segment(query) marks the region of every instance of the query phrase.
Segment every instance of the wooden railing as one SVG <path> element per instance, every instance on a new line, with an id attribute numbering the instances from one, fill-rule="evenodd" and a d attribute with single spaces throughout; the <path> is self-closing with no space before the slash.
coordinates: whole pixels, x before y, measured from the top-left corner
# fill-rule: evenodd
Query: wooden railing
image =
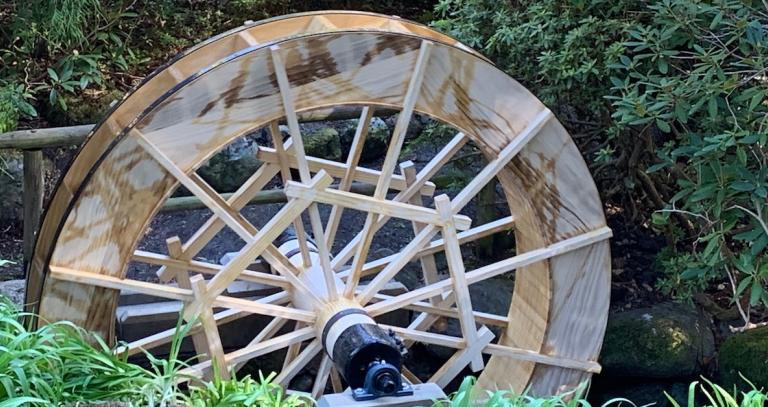
<path id="1" fill-rule="evenodd" d="M 12 131 L 0 134 L 0 149 L 12 149 L 23 150 L 23 190 L 22 195 L 23 215 L 23 256 L 25 267 L 28 263 L 34 249 L 35 237 L 39 229 L 43 207 L 44 191 L 45 193 L 42 148 L 80 146 L 94 127 L 94 124 L 76 126 Z M 301 122 L 311 122 L 353 119 L 359 117 L 360 111 L 357 107 L 341 107 L 332 109 L 318 110 L 300 115 Z M 167 211 L 197 209 L 205 207 L 196 197 L 177 197 L 167 200 L 162 210 Z M 285 194 L 280 190 L 261 191 L 251 200 L 251 204 L 260 204 L 286 202 Z M 352 192 L 370 195 L 374 192 L 372 185 L 355 183 L 352 187 Z M 395 111 L 382 109 L 375 112 L 379 118 L 393 115 Z"/>

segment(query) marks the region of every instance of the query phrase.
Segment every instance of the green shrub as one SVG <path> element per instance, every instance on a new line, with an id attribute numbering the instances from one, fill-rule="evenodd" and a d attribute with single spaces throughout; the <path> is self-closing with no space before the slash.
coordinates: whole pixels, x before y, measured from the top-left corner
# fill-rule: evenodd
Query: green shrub
<path id="1" fill-rule="evenodd" d="M 736 304 L 749 303 L 740 309 L 746 324 L 750 318 L 749 307 L 768 305 L 768 281 L 766 200 L 768 191 L 765 145 L 768 141 L 766 92 L 768 60 L 766 56 L 768 15 L 762 2 L 727 0 L 706 1 L 700 0 L 610 1 L 596 0 L 499 2 L 487 0 L 442 0 L 435 9 L 440 17 L 433 25 L 486 52 L 499 66 L 538 94 L 572 133 L 591 168 L 605 201 L 622 210 L 625 223 L 644 224 L 649 221 L 668 236 L 670 246 L 660 260 L 665 270 L 659 287 L 677 298 L 685 299 L 713 282 L 725 282 Z"/>
<path id="2" fill-rule="evenodd" d="M 613 115 L 620 125 L 649 137 L 658 148 L 657 162 L 646 171 L 665 185 L 674 185 L 674 194 L 669 198 L 667 207 L 654 216 L 653 224 L 678 239 L 666 261 L 675 265 L 663 285 L 671 293 L 683 297 L 706 282 L 724 280 L 730 283 L 734 300 L 738 306 L 741 298 L 746 298 L 748 305 L 742 312 L 745 323 L 749 323 L 749 306 L 768 305 L 768 258 L 765 251 L 768 240 L 765 212 L 768 193 L 768 171 L 765 148 L 768 138 L 765 123 L 768 111 L 765 101 L 768 90 L 766 79 L 768 37 L 765 32 L 768 18 L 762 5 L 753 8 L 749 2 L 726 0 L 707 2 L 692 0 L 663 0 L 649 5 L 650 19 L 646 24 L 637 24 L 628 31 L 631 38 L 625 42 L 628 52 L 612 67 L 616 69 L 613 77 L 615 96 L 610 97 L 616 110 Z M 679 216 L 688 233 L 670 225 L 669 221 L 672 214 Z"/>

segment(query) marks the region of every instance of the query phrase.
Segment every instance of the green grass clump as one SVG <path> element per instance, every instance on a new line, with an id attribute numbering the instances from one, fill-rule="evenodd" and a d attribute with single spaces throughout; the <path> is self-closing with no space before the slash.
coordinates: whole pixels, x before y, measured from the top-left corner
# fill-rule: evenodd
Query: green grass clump
<path id="1" fill-rule="evenodd" d="M 255 380 L 249 377 L 222 381 L 218 375 L 210 383 L 189 385 L 185 390 L 178 385 L 184 378 L 179 370 L 188 364 L 178 359 L 181 341 L 191 326 L 178 323 L 169 358 L 158 359 L 147 353 L 150 367 L 146 368 L 127 362 L 127 357 L 115 355 L 112 349 L 100 338 L 68 322 L 56 322 L 34 330 L 27 329 L 19 320 L 26 314 L 21 313 L 9 302 L 0 297 L 0 407 L 48 407 L 99 402 L 120 402 L 139 407 L 168 407 L 175 406 L 208 407 L 242 406 L 291 407 L 302 405 L 305 400 L 293 395 L 287 396 L 279 385 L 272 382 L 274 374 Z"/>

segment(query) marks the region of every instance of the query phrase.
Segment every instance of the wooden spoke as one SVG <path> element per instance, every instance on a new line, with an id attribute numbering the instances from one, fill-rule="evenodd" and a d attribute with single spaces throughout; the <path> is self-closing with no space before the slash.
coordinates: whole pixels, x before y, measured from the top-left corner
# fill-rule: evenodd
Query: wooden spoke
<path id="1" fill-rule="evenodd" d="M 431 284 L 438 281 L 438 272 L 434 255 L 430 254 L 424 256 L 420 256 L 419 259 L 422 271 L 422 276 L 425 284 Z M 417 178 L 417 174 L 415 166 L 412 161 L 406 161 L 400 165 L 400 172 L 405 178 L 408 186 L 415 185 Z M 409 200 L 412 205 L 424 206 L 422 197 L 415 193 Z M 418 234 L 424 226 L 421 222 L 414 221 L 412 224 L 414 235 Z M 428 299 L 431 304 L 437 304 L 440 300 L 439 296 Z"/>
<path id="2" fill-rule="evenodd" d="M 224 353 L 217 325 L 214 319 L 211 308 L 206 308 L 197 314 L 204 334 L 208 351 L 208 355 L 219 374 L 223 379 L 228 380 L 230 377 L 228 367 L 224 358 Z M 206 283 L 202 276 L 196 275 L 190 279 L 194 296 L 197 301 L 205 301 L 207 294 Z"/>
<path id="3" fill-rule="evenodd" d="M 408 382 L 412 384 L 420 384 L 422 383 L 421 379 L 411 371 L 411 370 L 404 366 L 402 366 L 402 375 L 404 379 Z"/>
<path id="4" fill-rule="evenodd" d="M 356 169 L 369 131 L 374 109 L 366 105 L 362 110 L 345 165 L 346 169 L 340 181 L 338 188 L 339 191 L 348 191 L 355 178 Z M 327 247 L 332 248 L 339 222 L 343 213 L 344 207 L 338 205 L 334 205 L 329 216 L 326 226 L 325 237 Z"/>
<path id="5" fill-rule="evenodd" d="M 487 327 L 482 327 L 477 333 L 477 337 L 471 341 L 467 341 L 467 347 L 459 350 L 450 358 L 448 359 L 438 371 L 428 380 L 437 384 L 441 387 L 445 387 L 452 380 L 469 364 L 470 364 L 479 357 L 482 363 L 482 349 L 486 346 L 495 338 L 493 334 Z"/>
<path id="6" fill-rule="evenodd" d="M 599 363 L 592 361 L 582 361 L 558 356 L 548 355 L 533 351 L 514 347 L 496 344 L 486 344 L 482 350 L 484 354 L 496 355 L 524 361 L 539 363 L 551 366 L 556 366 L 587 371 L 594 373 L 599 373 L 601 369 Z M 457 349 L 462 349 L 466 348 L 466 343 L 461 338 L 429 332 L 420 331 L 386 325 L 381 326 L 391 330 L 400 336 L 407 339 L 440 346 Z"/>
<path id="7" fill-rule="evenodd" d="M 459 313 L 459 319 L 464 340 L 469 344 L 473 346 L 479 339 L 474 317 L 472 304 L 465 273 L 465 269 L 460 246 L 453 222 L 453 213 L 449 197 L 444 194 L 435 198 L 435 206 L 445 222 L 442 228 L 442 233 L 445 244 L 445 253 L 449 271 L 453 284 L 453 291 L 455 295 Z M 470 363 L 472 369 L 475 373 L 485 366 L 480 352 L 476 352 Z"/>
<path id="8" fill-rule="evenodd" d="M 430 315 L 454 318 L 459 319 L 459 311 L 455 308 L 449 308 L 451 300 L 446 299 L 443 308 L 421 301 L 406 305 L 403 309 L 415 311 Z M 473 311 L 474 320 L 481 324 L 503 327 L 507 326 L 509 322 L 508 317 L 479 311 Z M 379 293 L 374 296 L 373 303 L 396 298 L 396 296 L 387 295 Z M 409 326 L 413 329 L 418 329 L 423 330 L 427 327 L 419 326 Z"/>
<path id="9" fill-rule="evenodd" d="M 143 350 L 147 351 L 171 342 L 179 330 L 174 327 L 126 344 L 115 349 L 115 354 L 126 354 L 129 356 L 137 354 Z M 218 325 L 227 323 L 251 314 L 245 312 L 234 310 L 224 310 L 213 315 L 214 319 Z M 198 322 L 189 331 L 190 335 L 201 333 L 202 329 Z M 201 353 L 195 348 L 199 355 Z"/>
<path id="10" fill-rule="evenodd" d="M 330 175 L 337 178 L 343 179 L 349 168 L 343 163 L 311 156 L 305 157 L 311 173 L 315 173 L 324 170 Z M 381 176 L 381 172 L 373 169 L 357 166 L 352 176 L 354 181 L 374 185 L 376 184 Z M 264 163 L 277 166 L 279 162 L 278 153 L 272 148 L 260 146 L 257 153 L 257 158 Z M 391 182 L 390 189 L 398 191 L 404 191 L 407 187 L 404 179 L 401 175 L 393 174 Z M 435 184 L 431 182 L 424 182 L 415 193 L 419 193 L 425 196 L 432 196 L 436 188 Z M 293 152 L 287 150 L 286 154 L 291 168 L 298 169 L 298 162 Z"/>
<path id="11" fill-rule="evenodd" d="M 227 200 L 227 204 L 231 206 L 234 210 L 240 210 L 247 205 L 249 201 L 259 193 L 267 182 L 273 178 L 278 171 L 278 166 L 270 164 L 264 164 L 259 167 L 257 171 L 246 180 Z M 178 260 L 187 260 L 191 259 L 201 251 L 216 235 L 225 225 L 224 221 L 214 214 L 203 224 L 182 247 L 182 255 L 178 257 Z M 172 273 L 167 273 L 166 270 L 171 265 L 162 265 L 157 274 L 162 282 L 166 282 L 172 277 Z"/>
<path id="12" fill-rule="evenodd" d="M 119 290 L 126 289 L 139 293 L 158 297 L 187 302 L 195 300 L 191 290 L 165 285 L 115 277 L 66 268 L 50 265 L 51 277 L 60 280 L 86 284 L 94 286 Z M 211 294 L 207 293 L 206 298 L 213 306 L 235 309 L 252 313 L 280 317 L 308 322 L 314 322 L 316 313 L 286 307 L 252 301 L 250 300 L 219 295 L 211 299 Z"/>
<path id="13" fill-rule="evenodd" d="M 193 344 L 196 354 L 201 357 L 205 357 L 205 355 L 213 355 L 212 351 L 208 351 L 210 346 L 206 337 L 206 333 L 202 332 L 192 333 Z M 179 287 L 186 289 L 192 289 L 197 294 L 194 288 L 188 271 L 182 268 L 168 269 L 175 277 Z M 177 235 L 166 240 L 169 255 L 172 257 L 180 257 L 183 255 L 183 251 L 181 241 Z M 213 320 L 213 315 L 211 315 L 211 320 Z M 204 323 L 202 327 L 206 327 Z M 210 321 L 206 321 L 208 324 Z"/>
<path id="14" fill-rule="evenodd" d="M 489 182 L 506 166 L 509 162 L 541 129 L 552 116 L 550 110 L 543 110 L 536 118 L 501 151 L 498 156 L 486 165 L 457 195 L 451 202 L 451 213 L 456 214 Z M 368 285 L 366 290 L 357 299 L 362 303 L 367 303 L 379 289 L 397 274 L 430 239 L 437 233 L 437 229 L 434 225 L 429 224 L 419 232 L 413 240 L 399 253 L 399 258 L 387 265 Z M 354 268 L 351 275 L 354 276 Z"/>
<path id="15" fill-rule="evenodd" d="M 458 236 L 460 244 L 465 244 L 496 233 L 507 231 L 514 226 L 514 217 L 510 216 L 458 233 Z M 370 262 L 366 264 L 363 270 L 363 277 L 380 271 L 399 256 L 399 252 Z M 415 257 L 421 257 L 434 254 L 444 249 L 444 243 L 443 239 L 438 239 L 433 241 L 428 245 L 417 253 Z M 346 278 L 349 273 L 348 269 L 337 273 L 342 278 Z"/>
<path id="16" fill-rule="evenodd" d="M 278 332 L 289 320 L 277 317 L 271 320 L 249 343 L 247 347 L 257 346 L 256 345 L 262 342 L 270 339 L 274 337 Z M 236 373 L 238 371 L 245 365 L 246 361 L 236 362 L 233 369 Z"/>
<path id="17" fill-rule="evenodd" d="M 232 365 L 246 362 L 252 359 L 287 347 L 293 343 L 306 341 L 315 337 L 315 331 L 313 327 L 308 327 L 299 330 L 253 344 L 225 355 L 224 359 L 228 365 Z M 199 363 L 181 371 L 179 376 L 199 377 L 203 377 L 207 369 L 211 369 L 211 360 Z"/>
<path id="18" fill-rule="evenodd" d="M 133 260 L 149 264 L 165 266 L 169 270 L 174 267 L 211 275 L 214 275 L 223 269 L 221 265 L 194 260 L 185 260 L 147 251 L 138 250 L 134 252 Z M 255 270 L 245 269 L 238 277 L 238 279 L 255 283 L 279 287 L 286 289 L 292 286 L 285 277 Z"/>
<path id="19" fill-rule="evenodd" d="M 331 374 L 333 363 L 331 359 L 327 354 L 323 354 L 320 365 L 313 384 L 312 394 L 312 398 L 316 400 L 320 398 L 323 394 L 329 378 Z"/>
<path id="20" fill-rule="evenodd" d="M 208 283 L 209 298 L 218 295 L 226 289 L 227 285 L 236 279 L 252 260 L 263 253 L 269 247 L 274 247 L 271 242 L 278 237 L 297 216 L 307 207 L 308 203 L 300 200 L 293 200 L 287 204 L 254 236 L 250 237 L 245 247 Z M 289 272 L 284 275 L 302 295 L 307 295 L 319 302 L 315 295 L 296 276 Z M 314 188 L 322 189 L 328 186 L 333 179 L 322 171 L 312 179 L 310 185 Z M 207 303 L 197 301 L 186 308 L 184 314 L 185 318 L 189 319 L 198 313 L 200 308 L 208 305 Z"/>
<path id="21" fill-rule="evenodd" d="M 285 370 L 289 365 L 298 355 L 301 349 L 301 343 L 293 343 L 288 349 L 285 357 L 283 363 L 283 370 Z M 303 324 L 297 321 L 295 324 L 294 330 L 302 329 L 300 328 L 304 327 Z"/>
<path id="22" fill-rule="evenodd" d="M 297 160 L 300 178 L 303 183 L 309 183 L 311 178 L 309 167 L 306 160 L 306 156 L 297 116 L 295 110 L 292 91 L 282 57 L 278 46 L 273 44 L 270 48 L 274 68 L 287 121 L 294 145 L 295 156 Z M 338 293 L 330 261 L 330 253 L 325 242 L 323 229 L 319 212 L 317 205 L 313 203 L 308 208 L 311 226 L 324 274 L 325 283 L 328 291 L 328 298 L 333 301 L 337 299 Z"/>
<path id="23" fill-rule="evenodd" d="M 408 202 L 416 192 L 444 166 L 464 145 L 467 141 L 467 137 L 463 133 L 459 133 L 437 153 L 417 175 L 415 181 L 408 186 L 404 186 L 402 191 L 391 200 L 399 202 Z M 338 270 L 342 265 L 346 264 L 353 254 L 362 237 L 362 232 L 360 232 L 335 256 L 332 264 L 335 270 Z M 385 217 L 379 219 L 376 225 L 376 230 L 380 229 L 389 219 Z"/>
<path id="24" fill-rule="evenodd" d="M 280 167 L 280 171 L 284 187 L 292 178 L 286 152 L 278 125 L 278 121 L 272 121 L 269 127 L 275 149 L 277 153 Z M 300 216 L 293 220 L 294 229 L 295 229 L 304 268 L 311 266 L 311 261 L 303 224 Z"/>
<path id="25" fill-rule="evenodd" d="M 195 174 L 188 176 L 161 151 L 144 137 L 140 132 L 132 129 L 132 134 L 140 145 L 163 167 L 197 197 L 228 226 L 239 235 L 239 237 L 247 242 L 251 242 L 258 230 L 252 225 L 236 210 L 228 205 L 211 187 Z M 269 262 L 282 274 L 286 276 L 295 273 L 295 267 L 270 242 L 264 250 L 263 257 Z M 189 310 L 197 308 L 193 306 Z M 249 260 L 254 261 L 255 257 Z"/>
<path id="26" fill-rule="evenodd" d="M 466 282 L 470 285 L 525 266 L 586 247 L 600 241 L 610 238 L 612 234 L 610 228 L 604 227 L 559 242 L 542 248 L 533 250 L 474 270 L 466 273 Z M 453 283 L 452 278 L 448 278 L 437 283 L 422 287 L 388 300 L 383 301 L 370 305 L 365 308 L 370 315 L 377 316 L 430 297 L 450 290 Z"/>
<path id="27" fill-rule="evenodd" d="M 334 366 L 331 370 L 331 379 L 333 391 L 336 393 L 341 393 L 344 389 L 342 383 L 340 374 Z"/>
<path id="28" fill-rule="evenodd" d="M 324 190 L 315 190 L 300 184 L 293 184 L 285 189 L 286 195 L 291 198 L 318 202 L 365 211 L 376 214 L 419 222 L 429 223 L 439 226 L 443 226 L 445 221 L 438 214 L 436 210 L 405 203 L 370 197 L 364 195 L 330 189 Z M 452 215 L 450 221 L 459 230 L 468 230 L 471 225 L 471 219 L 463 215 Z"/>
<path id="29" fill-rule="evenodd" d="M 380 200 L 385 198 L 395 169 L 415 105 L 419 97 L 424 74 L 433 43 L 426 41 L 422 41 L 415 67 L 404 98 L 403 107 L 398 117 L 381 170 L 382 175 L 377 181 L 374 198 Z M 362 272 L 373 237 L 378 219 L 378 215 L 368 212 L 362 231 L 362 235 L 357 247 L 352 265 L 350 277 L 347 279 L 344 294 L 347 299 L 353 297 Z"/>
<path id="30" fill-rule="evenodd" d="M 301 353 L 285 367 L 275 379 L 275 382 L 287 386 L 290 381 L 322 350 L 322 345 L 320 339 L 315 339 L 307 345 Z"/>

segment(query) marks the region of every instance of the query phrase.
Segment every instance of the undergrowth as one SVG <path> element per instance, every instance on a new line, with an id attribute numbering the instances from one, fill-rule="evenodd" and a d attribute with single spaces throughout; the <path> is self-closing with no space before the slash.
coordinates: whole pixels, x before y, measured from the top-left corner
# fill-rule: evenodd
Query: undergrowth
<path id="1" fill-rule="evenodd" d="M 277 407 L 294 407 L 314 404 L 313 400 L 295 395 L 288 395 L 281 386 L 273 382 L 275 373 L 265 376 L 260 373 L 258 380 L 249 376 L 224 380 L 217 375 L 209 382 L 202 384 L 198 382 L 185 387 L 180 383 L 188 379 L 179 372 L 188 364 L 178 358 L 181 341 L 188 333 L 191 325 L 179 323 L 168 358 L 160 359 L 146 353 L 150 366 L 146 368 L 129 362 L 125 356 L 119 356 L 100 338 L 68 322 L 56 322 L 34 330 L 26 328 L 20 321 L 26 314 L 20 313 L 15 306 L 0 296 L 0 407 L 49 407 L 101 402 L 123 402 L 130 406 L 153 407 L 248 407 L 252 406 Z M 434 407 L 592 407 L 585 398 L 586 384 L 571 392 L 552 397 L 535 397 L 527 393 L 517 394 L 511 391 L 484 391 L 478 387 L 474 377 L 469 376 L 464 379 L 458 390 L 445 401 L 435 401 Z M 686 407 L 702 406 L 723 407 L 759 407 L 768 403 L 768 394 L 752 386 L 749 392 L 729 391 L 705 379 L 703 383 L 695 382 L 690 385 Z M 601 406 L 635 406 L 630 400 L 616 398 L 607 402 Z M 680 403 L 668 396 L 673 407 L 681 407 Z"/>

